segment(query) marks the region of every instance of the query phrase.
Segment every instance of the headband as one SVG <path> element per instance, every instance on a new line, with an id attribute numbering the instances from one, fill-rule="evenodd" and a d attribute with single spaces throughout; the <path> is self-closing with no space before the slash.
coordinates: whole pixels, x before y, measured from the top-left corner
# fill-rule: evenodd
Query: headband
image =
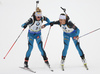
<path id="1" fill-rule="evenodd" d="M 60 14 L 59 19 L 66 19 L 66 16 L 65 15 L 61 15 Z"/>

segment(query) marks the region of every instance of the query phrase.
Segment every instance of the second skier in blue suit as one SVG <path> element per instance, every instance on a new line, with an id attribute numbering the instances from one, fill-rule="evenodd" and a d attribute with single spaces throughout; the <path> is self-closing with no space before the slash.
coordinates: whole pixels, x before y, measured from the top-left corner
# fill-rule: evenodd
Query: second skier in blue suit
<path id="1" fill-rule="evenodd" d="M 77 49 L 80 56 L 85 66 L 86 64 L 85 56 L 80 46 L 79 37 L 80 30 L 70 21 L 68 20 L 70 19 L 68 15 L 63 13 L 61 15 L 60 13 L 59 20 L 58 21 L 54 21 L 46 24 L 41 27 L 43 28 L 47 26 L 47 25 L 51 25 L 52 26 L 56 24 L 57 24 L 62 28 L 63 32 L 64 44 L 64 48 L 62 52 L 62 56 L 61 65 L 64 65 L 64 63 L 66 56 L 69 45 L 70 39 L 71 37 L 76 47 L 76 49 Z"/>

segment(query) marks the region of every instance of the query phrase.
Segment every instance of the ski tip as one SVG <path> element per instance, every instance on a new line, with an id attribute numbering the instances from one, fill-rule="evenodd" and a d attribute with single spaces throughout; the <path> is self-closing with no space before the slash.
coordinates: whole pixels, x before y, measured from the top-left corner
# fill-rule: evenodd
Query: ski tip
<path id="1" fill-rule="evenodd" d="M 6 57 L 2 58 L 5 59 L 5 58 Z"/>

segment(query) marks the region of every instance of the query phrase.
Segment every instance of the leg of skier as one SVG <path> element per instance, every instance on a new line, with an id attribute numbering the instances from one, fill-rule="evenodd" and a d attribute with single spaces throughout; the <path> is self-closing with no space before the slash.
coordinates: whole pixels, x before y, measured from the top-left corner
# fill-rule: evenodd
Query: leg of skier
<path id="1" fill-rule="evenodd" d="M 81 48 L 80 49 L 80 44 L 79 39 L 76 38 L 79 37 L 80 30 L 79 29 L 75 29 L 77 30 L 73 33 L 72 34 L 72 38 L 77 50 L 78 50 L 78 52 L 80 56 L 83 60 L 84 57 L 85 59 L 84 54 Z"/>
<path id="2" fill-rule="evenodd" d="M 82 59 L 86 58 L 84 56 L 84 54 L 81 48 L 80 49 L 80 44 L 79 40 L 77 40 L 73 38 L 72 38 L 76 47 L 76 49 L 77 49 L 79 54 Z"/>
<path id="3" fill-rule="evenodd" d="M 33 44 L 34 40 L 32 36 L 32 34 L 28 33 L 28 50 L 26 54 L 24 65 L 24 67 L 28 67 L 28 61 L 31 54 L 31 52 L 33 48 Z"/>
<path id="4" fill-rule="evenodd" d="M 64 72 L 64 64 L 67 52 L 70 40 L 70 36 L 69 36 L 64 33 L 63 36 L 64 34 L 64 48 L 62 54 L 61 63 L 62 69 Z"/>
<path id="5" fill-rule="evenodd" d="M 88 70 L 87 65 L 86 61 L 85 56 L 80 46 L 79 38 L 78 40 L 76 39 L 75 38 L 79 36 L 79 31 L 78 29 L 75 35 L 74 33 L 72 38 L 77 50 L 78 50 L 78 52 L 80 56 L 85 67 L 86 67 Z"/>
<path id="6" fill-rule="evenodd" d="M 65 60 L 67 52 L 69 45 L 70 40 L 70 36 L 69 36 L 65 34 L 63 34 L 64 36 L 64 48 L 62 54 L 62 60 Z"/>
<path id="7" fill-rule="evenodd" d="M 36 41 L 39 49 L 43 58 L 45 62 L 45 63 L 49 65 L 48 59 L 45 52 L 43 48 L 43 43 L 41 39 L 41 35 L 39 35 L 36 37 Z"/>

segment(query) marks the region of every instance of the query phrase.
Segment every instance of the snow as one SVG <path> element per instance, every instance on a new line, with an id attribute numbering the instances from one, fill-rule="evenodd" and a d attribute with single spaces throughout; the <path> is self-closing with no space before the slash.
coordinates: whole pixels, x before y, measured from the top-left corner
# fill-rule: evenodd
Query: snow
<path id="1" fill-rule="evenodd" d="M 51 66 L 54 70 L 54 73 L 50 72 L 46 65 L 44 63 L 36 43 L 36 40 L 34 43 L 34 47 L 30 58 L 29 65 L 31 69 L 37 71 L 37 74 L 62 74 L 87 74 L 100 74 L 100 45 L 100 31 L 95 32 L 80 39 L 81 44 L 81 48 L 82 48 L 86 56 L 87 63 L 88 63 L 89 68 L 88 72 L 83 66 L 83 64 L 76 49 L 72 40 L 70 41 L 70 45 L 68 51 L 67 57 L 65 63 L 65 72 L 61 71 L 60 65 L 61 55 L 63 48 L 63 34 L 62 29 L 58 26 L 57 25 L 52 27 L 50 33 L 47 44 L 45 50 L 49 59 Z M 31 72 L 25 71 L 19 68 L 21 66 L 23 66 L 24 58 L 28 47 L 27 46 L 27 36 L 28 28 L 25 30 L 17 42 L 8 55 L 5 60 L 3 58 L 15 40 L 22 30 L 21 25 L 29 19 L 33 12 L 36 8 L 35 1 L 37 0 L 0 0 L 0 74 L 31 74 Z M 40 2 L 39 7 L 42 9 L 43 15 L 47 16 L 51 21 L 56 20 L 58 20 L 59 14 L 63 12 L 60 8 L 61 6 L 66 8 L 67 9 L 67 13 L 70 17 L 73 23 L 75 23 L 81 31 L 80 36 L 89 32 L 100 27 L 99 23 L 100 23 L 99 18 L 100 20 L 100 0 L 40 0 Z M 44 44 L 49 28 L 49 26 L 42 30 L 42 38 Z"/>

